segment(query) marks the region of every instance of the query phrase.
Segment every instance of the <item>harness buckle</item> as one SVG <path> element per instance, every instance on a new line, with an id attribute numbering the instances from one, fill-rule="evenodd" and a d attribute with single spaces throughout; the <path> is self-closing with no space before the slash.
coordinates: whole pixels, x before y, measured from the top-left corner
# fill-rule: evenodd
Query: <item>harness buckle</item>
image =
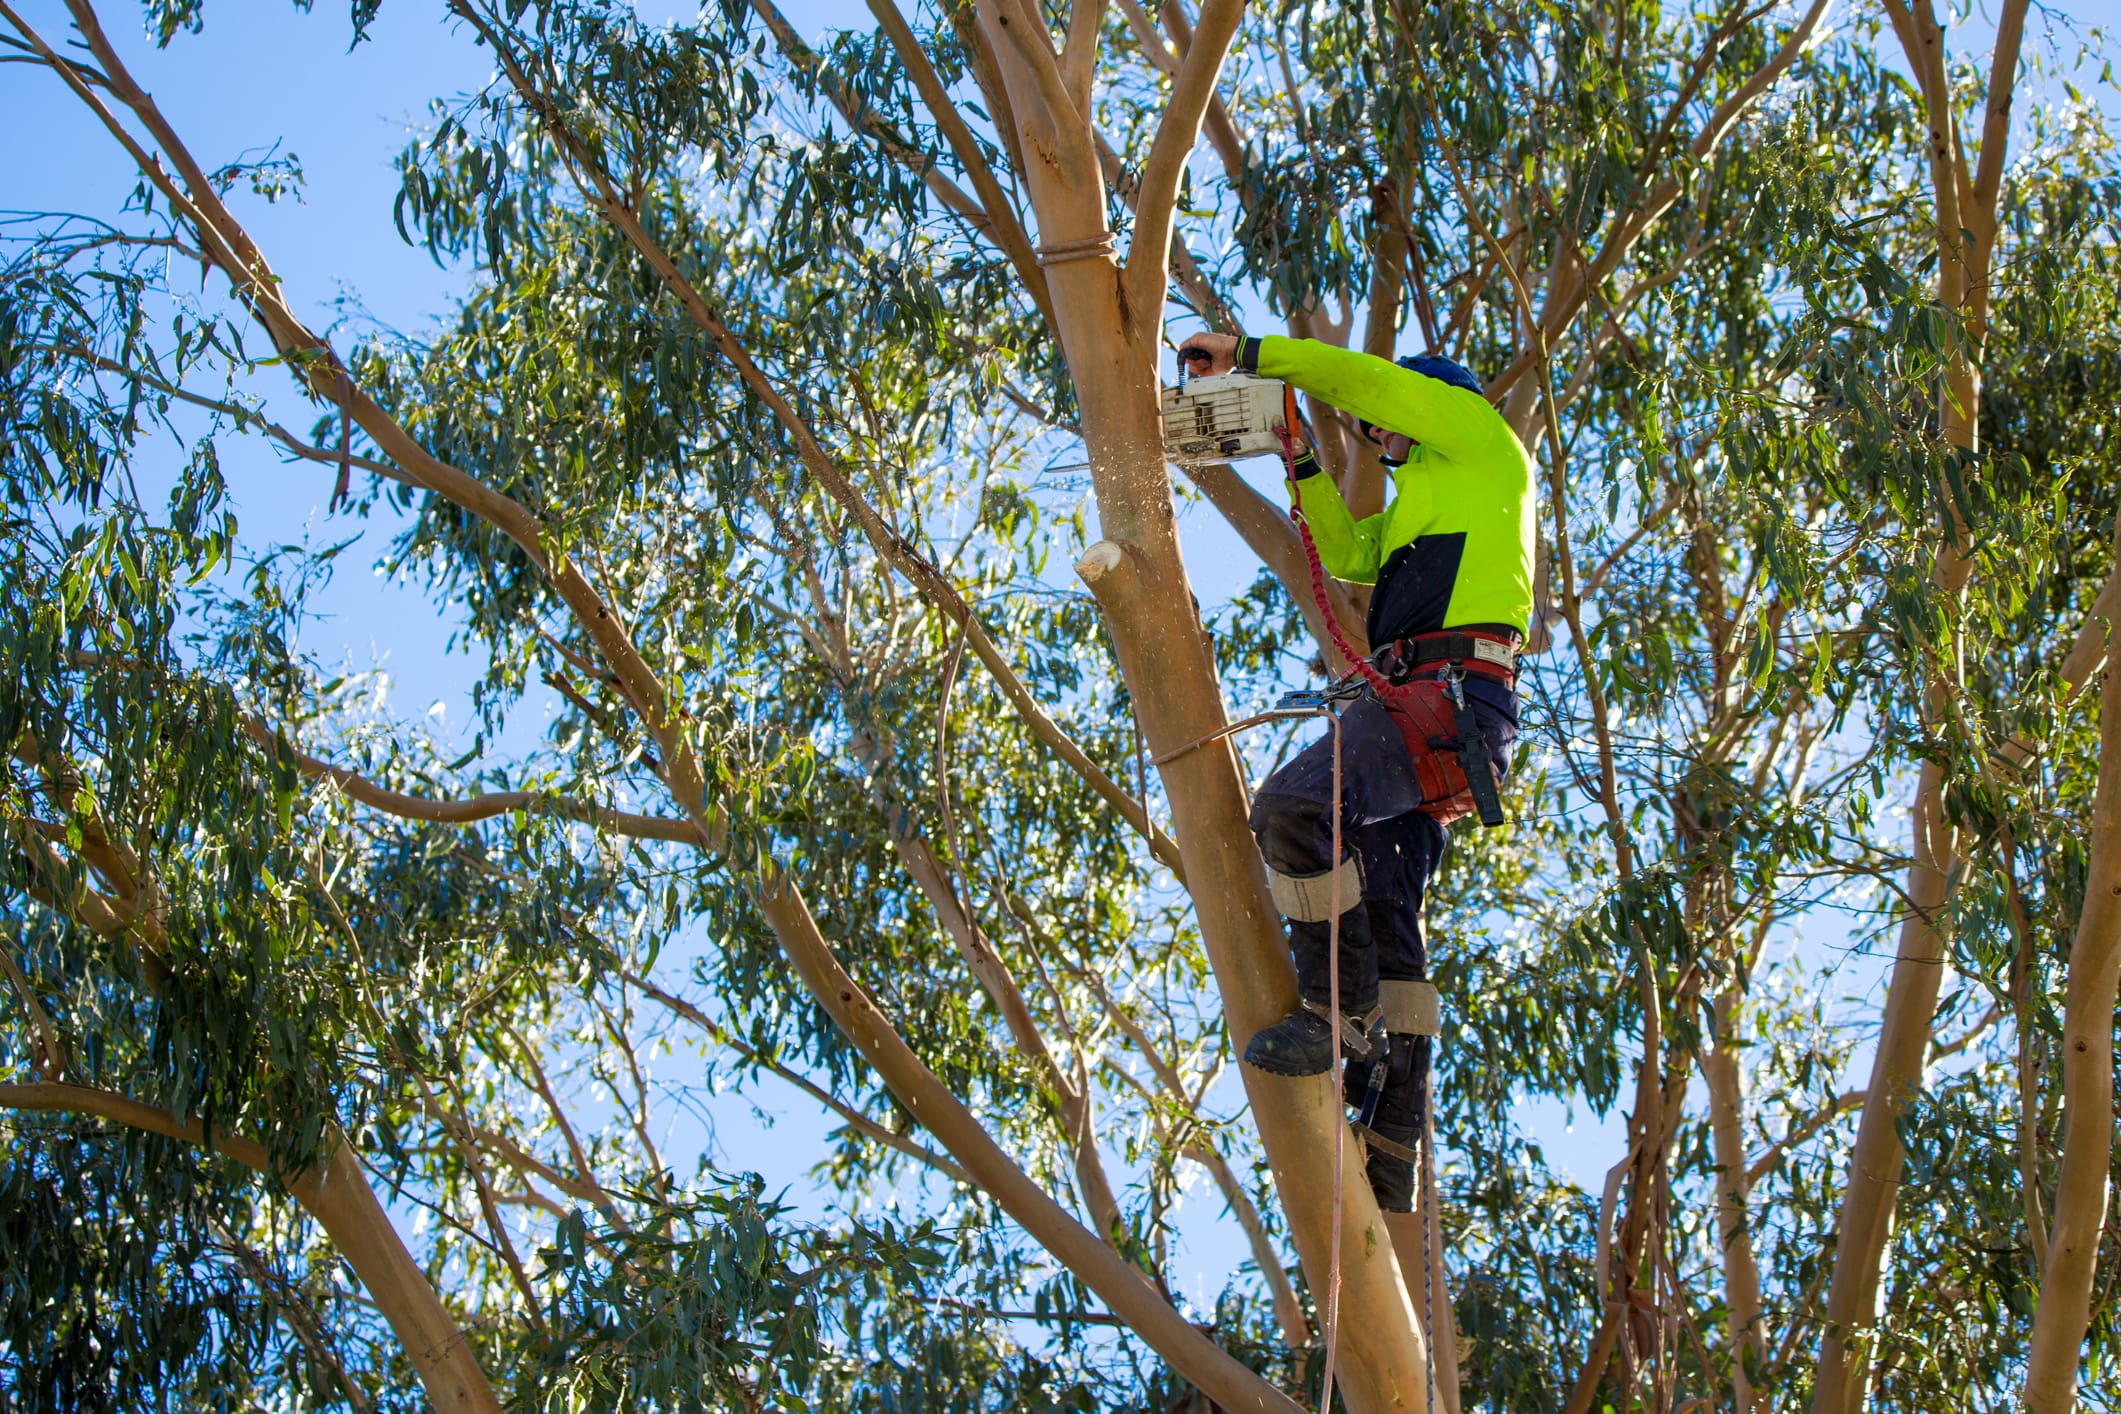
<path id="1" fill-rule="evenodd" d="M 1463 684 L 1466 674 L 1462 661 L 1453 659 L 1439 672 L 1439 680 L 1444 683 L 1455 708 L 1462 712 L 1466 706 Z"/>

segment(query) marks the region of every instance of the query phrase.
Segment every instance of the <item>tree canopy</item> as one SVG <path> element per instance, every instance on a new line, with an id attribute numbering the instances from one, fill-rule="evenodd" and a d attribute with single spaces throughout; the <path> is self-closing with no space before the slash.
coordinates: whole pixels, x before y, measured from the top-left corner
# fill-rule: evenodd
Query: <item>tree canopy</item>
<path id="1" fill-rule="evenodd" d="M 2115 1407 L 2121 1253 L 2107 1233 L 2121 937 L 2121 712 L 2101 712 L 2121 510 L 2121 203 L 2103 35 L 2051 10 L 1938 15 L 1932 4 L 1295 4 L 868 0 L 873 25 L 805 36 L 766 0 L 717 0 L 667 26 L 606 0 L 451 0 L 492 67 L 405 145 L 391 222 L 469 284 L 426 333 L 324 327 L 254 234 L 256 207 L 301 192 L 288 158 L 193 151 L 125 60 L 234 17 L 152 0 L 143 17 L 0 0 L 0 57 L 16 111 L 84 104 L 139 174 L 104 214 L 26 213 L 0 247 L 1 636 L 0 1401 L 7 1409 L 876 1410 L 1773 1410 Z M 1342 669 L 1326 616 L 1358 638 L 1364 587 L 1313 588 L 1271 464 L 1174 470 L 1161 457 L 1156 386 L 1174 340 L 1200 324 L 1465 361 L 1534 456 L 1541 494 L 1540 593 L 1506 830 L 1458 829 L 1427 908 L 1443 1005 L 1434 1203 L 1388 1228 L 1330 1084 L 1239 1072 L 1232 1047 L 1291 1004 L 1294 980 L 1245 821 L 1246 792 L 1315 722 L 1226 728 Z M 247 535 L 223 453 L 254 440 L 372 524 L 469 654 L 478 741 L 462 756 L 302 641 L 304 616 L 344 551 Z M 670 1139 L 712 1094 L 786 1085 L 832 1116 L 815 1215 Z M 1530 1099 L 1625 1119 L 1601 1186 L 1581 1187 L 1521 1127 Z M 1173 1289 L 1173 1248 L 1210 1220 L 1232 1226 L 1252 1259 L 1207 1306 Z M 1385 469 L 1341 413 L 1311 405 L 1323 458 L 1358 515 L 1382 504 Z M 1200 600 L 1175 528 L 1182 508 L 1249 555 L 1241 593 Z"/>

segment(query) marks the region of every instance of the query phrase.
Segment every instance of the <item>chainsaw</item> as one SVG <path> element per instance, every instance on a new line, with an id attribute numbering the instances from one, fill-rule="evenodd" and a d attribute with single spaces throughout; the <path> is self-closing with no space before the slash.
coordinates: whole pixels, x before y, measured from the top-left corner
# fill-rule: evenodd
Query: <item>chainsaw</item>
<path id="1" fill-rule="evenodd" d="M 1284 381 L 1234 372 L 1225 375 L 1197 377 L 1162 390 L 1161 407 L 1165 458 L 1181 466 L 1208 465 L 1282 452 L 1287 392 Z"/>

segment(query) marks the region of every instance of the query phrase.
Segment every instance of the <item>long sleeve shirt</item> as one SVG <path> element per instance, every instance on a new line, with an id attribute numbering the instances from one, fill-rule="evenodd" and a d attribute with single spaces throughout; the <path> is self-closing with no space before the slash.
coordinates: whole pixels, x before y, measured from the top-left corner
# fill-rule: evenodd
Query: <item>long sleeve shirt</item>
<path id="1" fill-rule="evenodd" d="M 1506 422 L 1483 396 L 1371 355 L 1312 341 L 1271 336 L 1243 341 L 1237 362 L 1249 371 L 1282 380 L 1371 424 L 1415 439 L 1408 461 L 1392 473 L 1392 496 L 1382 513 L 1354 519 L 1330 475 L 1299 476 L 1298 499 L 1325 569 L 1339 579 L 1375 585 L 1366 630 L 1373 645 L 1446 628 L 1496 627 L 1526 632 L 1531 614 L 1535 525 L 1530 457 Z"/>

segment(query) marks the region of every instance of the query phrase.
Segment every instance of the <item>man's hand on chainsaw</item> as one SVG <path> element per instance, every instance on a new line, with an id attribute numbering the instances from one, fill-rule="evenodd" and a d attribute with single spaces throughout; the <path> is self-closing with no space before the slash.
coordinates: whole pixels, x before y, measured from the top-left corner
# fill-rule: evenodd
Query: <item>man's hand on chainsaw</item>
<path id="1" fill-rule="evenodd" d="M 1214 376 L 1231 373 L 1235 368 L 1235 358 L 1240 342 L 1238 336 L 1204 331 L 1191 335 L 1180 344 L 1178 358 L 1191 376 Z"/>

